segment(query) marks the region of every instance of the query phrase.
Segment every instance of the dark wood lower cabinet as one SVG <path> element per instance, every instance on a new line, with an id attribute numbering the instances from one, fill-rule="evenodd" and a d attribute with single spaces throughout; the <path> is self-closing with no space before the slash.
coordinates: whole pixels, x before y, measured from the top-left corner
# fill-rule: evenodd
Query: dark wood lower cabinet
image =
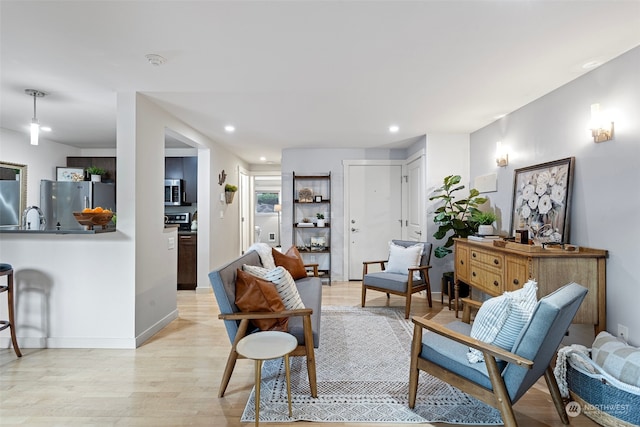
<path id="1" fill-rule="evenodd" d="M 178 258 L 177 289 L 180 290 L 195 290 L 197 285 L 197 234 L 178 234 Z"/>

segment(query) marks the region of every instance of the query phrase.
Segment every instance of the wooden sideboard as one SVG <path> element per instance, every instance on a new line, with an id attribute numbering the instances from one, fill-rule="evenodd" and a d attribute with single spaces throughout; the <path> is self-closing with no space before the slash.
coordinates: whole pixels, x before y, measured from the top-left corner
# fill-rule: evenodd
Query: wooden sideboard
<path id="1" fill-rule="evenodd" d="M 545 249 L 541 247 L 501 242 L 505 247 L 494 246 L 494 242 L 478 242 L 465 239 L 455 239 L 455 297 L 457 303 L 459 283 L 463 282 L 480 291 L 492 296 L 519 289 L 531 278 L 538 282 L 538 297 L 546 295 L 568 283 L 575 282 L 585 286 L 589 291 L 575 318 L 573 323 L 593 324 L 596 334 L 606 329 L 606 263 L 607 251 L 582 247 L 570 247 L 574 250 L 564 250 L 560 248 Z M 458 316 L 458 304 L 456 303 L 456 316 Z"/>

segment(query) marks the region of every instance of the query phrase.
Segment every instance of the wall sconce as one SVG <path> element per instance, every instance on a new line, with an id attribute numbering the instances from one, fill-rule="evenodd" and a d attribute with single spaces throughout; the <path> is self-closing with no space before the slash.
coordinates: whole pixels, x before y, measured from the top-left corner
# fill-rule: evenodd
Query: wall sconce
<path id="1" fill-rule="evenodd" d="M 508 153 L 506 149 L 502 145 L 501 141 L 496 142 L 496 163 L 498 167 L 506 167 L 508 164 Z"/>
<path id="2" fill-rule="evenodd" d="M 607 141 L 613 139 L 614 129 L 614 123 L 607 118 L 600 110 L 600 104 L 591 104 L 591 119 L 590 128 L 595 143 Z"/>

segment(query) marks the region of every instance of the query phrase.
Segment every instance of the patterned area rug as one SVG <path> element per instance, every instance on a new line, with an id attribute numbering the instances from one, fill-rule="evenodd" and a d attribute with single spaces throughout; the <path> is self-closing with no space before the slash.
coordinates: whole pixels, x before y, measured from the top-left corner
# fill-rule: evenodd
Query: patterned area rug
<path id="1" fill-rule="evenodd" d="M 463 424 L 502 424 L 499 411 L 421 371 L 416 406 L 412 411 L 408 406 L 408 389 L 410 354 L 413 324 L 404 318 L 403 309 L 336 307 L 323 307 L 320 347 L 315 351 L 318 383 L 318 399 L 310 397 L 305 357 L 290 357 L 293 418 L 288 418 L 288 411 L 284 364 L 282 359 L 267 361 L 263 364 L 260 415 L 260 422 L 316 421 L 323 422 L 419 423 L 436 422 Z M 253 422 L 255 418 L 255 388 L 250 396 L 241 419 L 242 422 Z"/>

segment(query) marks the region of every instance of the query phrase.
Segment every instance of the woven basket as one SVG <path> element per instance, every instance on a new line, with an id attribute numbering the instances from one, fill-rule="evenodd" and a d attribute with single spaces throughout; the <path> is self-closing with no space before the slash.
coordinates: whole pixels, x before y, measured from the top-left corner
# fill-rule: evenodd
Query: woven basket
<path id="1" fill-rule="evenodd" d="M 640 425 L 640 393 L 635 393 L 618 388 L 605 379 L 602 375 L 588 373 L 568 361 L 567 366 L 567 381 L 572 398 L 581 405 L 582 412 L 597 423 L 604 426 L 614 426 L 627 427 Z"/>

